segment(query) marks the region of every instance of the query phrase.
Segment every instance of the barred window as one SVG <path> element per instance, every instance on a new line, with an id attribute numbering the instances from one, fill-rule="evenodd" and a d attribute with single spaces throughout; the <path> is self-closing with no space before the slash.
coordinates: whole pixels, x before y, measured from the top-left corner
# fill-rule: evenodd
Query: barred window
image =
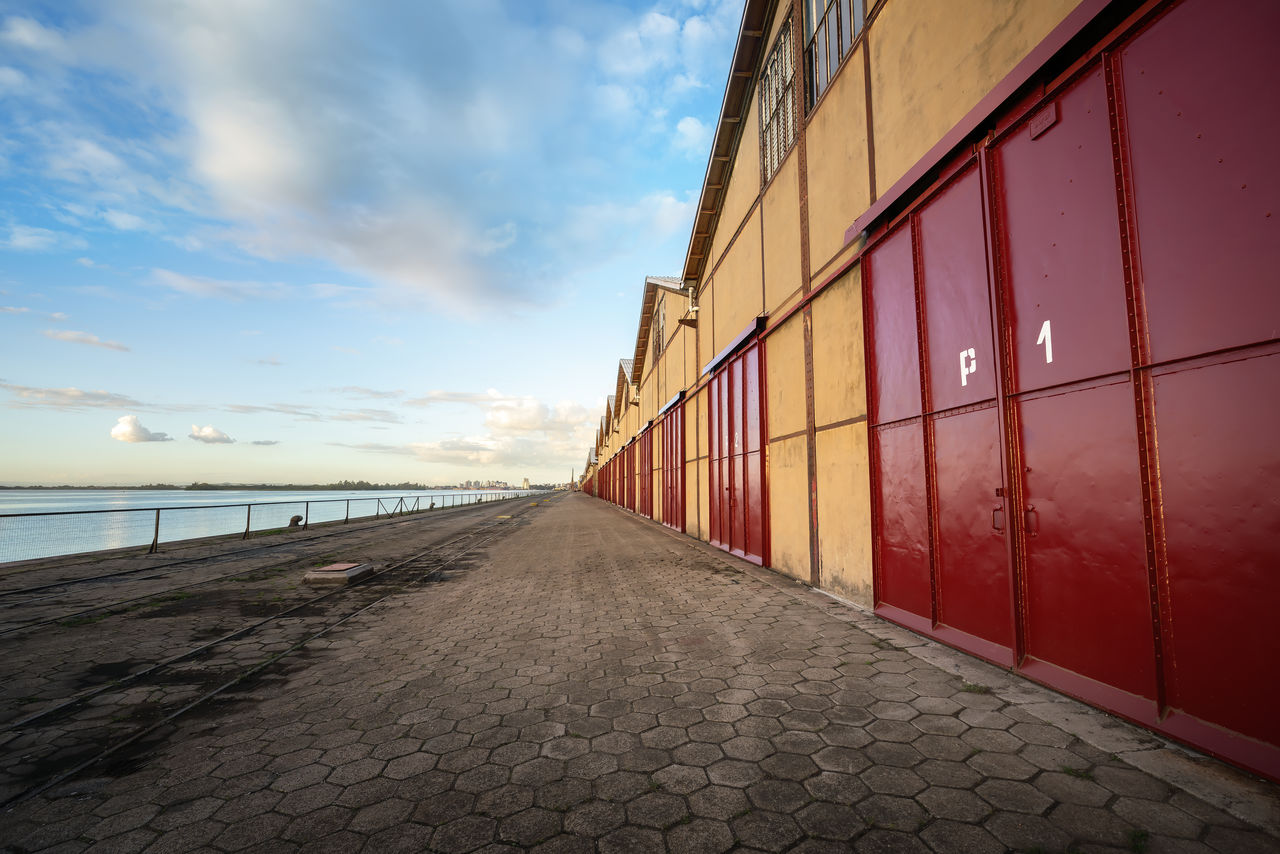
<path id="1" fill-rule="evenodd" d="M 653 349 L 655 361 L 662 353 L 666 343 L 665 326 L 665 306 L 664 308 L 665 297 L 660 297 L 657 302 L 657 306 L 654 317 L 652 328 Z"/>
<path id="2" fill-rule="evenodd" d="M 767 183 L 776 172 L 795 138 L 794 67 L 790 26 L 788 21 L 783 27 L 771 52 L 765 63 L 759 86 L 760 100 L 762 163 L 762 182 Z"/>
<path id="3" fill-rule="evenodd" d="M 813 106 L 824 91 L 845 57 L 849 54 L 854 40 L 863 27 L 865 16 L 865 0 L 804 0 L 806 96 L 808 108 Z"/>

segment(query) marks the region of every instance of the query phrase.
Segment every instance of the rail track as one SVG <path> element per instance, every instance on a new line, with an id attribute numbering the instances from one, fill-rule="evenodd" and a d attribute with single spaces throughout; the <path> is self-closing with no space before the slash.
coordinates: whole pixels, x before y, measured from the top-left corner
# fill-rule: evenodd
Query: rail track
<path id="1" fill-rule="evenodd" d="M 416 514 L 393 522 L 386 520 L 354 526 L 346 525 L 321 533 L 285 539 L 252 547 L 235 549 L 215 555 L 204 555 L 160 563 L 149 563 L 112 572 L 83 576 L 68 576 L 20 588 L 0 589 L 0 613 L 16 608 L 44 607 L 72 597 L 73 593 L 93 584 L 114 584 L 124 580 L 156 581 L 194 566 L 205 570 L 229 563 L 242 564 L 245 559 L 257 555 L 265 557 L 261 563 L 229 573 L 205 577 L 179 585 L 147 590 L 137 595 L 54 614 L 45 613 L 34 619 L 13 621 L 0 618 L 0 637 L 49 625 L 84 619 L 96 614 L 112 612 L 161 596 L 253 575 L 280 563 L 281 555 L 286 552 L 301 552 L 308 546 L 327 541 L 344 541 L 348 544 L 362 533 L 384 536 L 389 526 L 412 525 L 453 509 L 447 508 L 430 517 Z M 464 505 L 456 510 L 473 509 L 480 505 Z M 91 591 L 81 596 L 92 597 Z M 71 566 L 85 566 L 83 562 Z"/>
<path id="2" fill-rule="evenodd" d="M 392 598 L 438 577 L 514 526 L 541 501 L 510 508 L 510 513 L 485 517 L 450 538 L 385 563 L 361 583 L 307 596 L 277 611 L 170 654 L 115 678 L 105 678 L 6 724 L 0 732 L 0 809 L 15 804 L 68 780 L 101 763 L 119 759 L 162 739 L 175 720 L 224 696 L 335 629 Z"/>

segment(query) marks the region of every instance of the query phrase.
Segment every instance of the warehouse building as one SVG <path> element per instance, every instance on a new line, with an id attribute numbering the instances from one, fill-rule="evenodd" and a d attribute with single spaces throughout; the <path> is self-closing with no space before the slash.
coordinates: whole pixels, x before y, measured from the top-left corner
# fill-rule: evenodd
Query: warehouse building
<path id="1" fill-rule="evenodd" d="M 682 275 L 646 278 L 633 355 L 622 360 L 581 487 L 593 495 L 864 606 L 898 623 L 1272 778 L 1280 780 L 1280 636 L 1268 624 L 1280 601 L 1280 456 L 1274 438 L 1280 407 L 1280 171 L 1272 151 L 1280 130 L 1280 67 L 1270 54 L 1280 15 L 1275 0 L 951 0 L 747 0 Z"/>

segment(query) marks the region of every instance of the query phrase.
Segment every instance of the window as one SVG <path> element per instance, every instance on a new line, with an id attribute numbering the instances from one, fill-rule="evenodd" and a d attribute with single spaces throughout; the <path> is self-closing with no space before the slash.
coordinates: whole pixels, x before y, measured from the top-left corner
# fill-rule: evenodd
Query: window
<path id="1" fill-rule="evenodd" d="M 804 0 L 806 93 L 807 105 L 811 107 L 825 90 L 843 60 L 849 54 L 854 39 L 861 30 L 865 19 L 865 0 Z"/>
<path id="2" fill-rule="evenodd" d="M 658 299 L 652 326 L 651 336 L 653 340 L 653 350 L 655 362 L 661 355 L 666 344 L 665 325 L 665 296 Z"/>
<path id="3" fill-rule="evenodd" d="M 765 64 L 759 85 L 760 97 L 762 162 L 762 182 L 767 183 L 776 172 L 795 137 L 794 94 L 794 68 L 790 27 L 789 21 L 783 27 Z"/>

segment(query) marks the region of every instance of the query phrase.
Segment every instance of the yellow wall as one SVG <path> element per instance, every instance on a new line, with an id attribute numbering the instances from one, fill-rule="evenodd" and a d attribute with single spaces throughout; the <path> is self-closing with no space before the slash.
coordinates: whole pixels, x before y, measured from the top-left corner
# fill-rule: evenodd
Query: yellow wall
<path id="1" fill-rule="evenodd" d="M 770 333 L 766 340 L 766 377 L 768 432 L 769 437 L 784 436 L 806 430 L 806 408 L 802 316 L 798 311 L 780 327 Z"/>
<path id="2" fill-rule="evenodd" d="M 808 479 L 807 458 L 807 436 L 802 434 L 792 438 L 770 442 L 767 453 L 771 566 L 793 577 L 808 581 L 810 576 Z"/>
<path id="3" fill-rule="evenodd" d="M 810 268 L 816 274 L 844 245 L 844 232 L 871 203 L 865 111 L 865 77 L 862 55 L 854 53 L 828 89 L 818 109 L 813 113 L 806 130 Z"/>
<path id="4" fill-rule="evenodd" d="M 738 238 L 729 249 L 716 273 L 717 288 L 714 293 L 714 340 L 716 349 L 711 352 L 708 359 L 714 356 L 748 326 L 749 322 L 763 311 L 761 252 L 761 237 L 758 209 L 752 213 Z"/>
<path id="5" fill-rule="evenodd" d="M 876 182 L 880 193 L 888 189 L 1007 74 L 1078 4 L 1079 0 L 944 0 L 890 0 L 870 26 L 873 122 L 875 136 Z"/>
<path id="6" fill-rule="evenodd" d="M 872 605 L 872 564 L 867 429 L 866 421 L 818 431 L 816 438 L 819 549 L 819 586 L 865 605 Z"/>
<path id="7" fill-rule="evenodd" d="M 862 313 L 860 267 L 855 267 L 820 293 L 812 302 L 814 397 L 815 423 L 818 427 L 866 414 L 864 355 L 864 339 L 861 319 Z"/>
<path id="8" fill-rule="evenodd" d="M 760 188 L 760 153 L 758 111 L 758 100 L 753 89 L 748 113 L 742 124 L 739 146 L 736 153 L 711 245 L 711 252 L 706 269 L 710 271 L 719 260 L 736 231 L 759 196 Z"/>
<path id="9" fill-rule="evenodd" d="M 617 430 L 604 438 L 601 459 L 606 461 L 676 393 L 698 385 L 701 369 L 762 311 L 777 319 L 801 298 L 803 258 L 816 286 L 859 248 L 844 243 L 844 231 L 873 202 L 871 153 L 874 149 L 874 188 L 882 195 L 1078 4 L 1078 0 L 885 0 L 857 52 L 847 59 L 816 110 L 804 120 L 807 174 L 802 174 L 795 148 L 786 155 L 766 194 L 761 195 L 758 91 L 752 91 L 699 288 L 697 329 L 678 326 L 687 304 L 682 295 L 660 291 L 667 339 L 662 357 L 649 356 L 641 383 L 641 408 L 618 401 Z M 810 497 L 817 492 L 818 583 L 836 594 L 871 604 L 871 519 L 860 267 L 855 265 L 811 303 L 813 393 L 811 414 L 805 390 L 804 314 L 799 311 L 765 337 L 769 445 L 766 450 L 772 567 L 802 580 L 810 580 Z M 685 504 L 687 533 L 708 540 L 708 395 L 705 388 L 685 400 Z M 652 476 L 655 518 L 661 515 L 661 436 L 655 436 L 654 470 Z M 768 26 L 767 54 L 792 5 L 779 2 Z M 867 138 L 867 89 L 871 92 L 874 145 Z M 808 482 L 810 450 L 818 463 L 814 484 Z M 803 74 L 796 74 L 796 97 L 803 97 Z M 808 234 L 808 257 L 802 258 L 802 234 Z M 800 195 L 806 195 L 807 220 L 801 217 Z M 867 81 L 862 50 L 870 59 L 871 75 Z M 817 433 L 805 434 L 810 414 Z"/>
<path id="10" fill-rule="evenodd" d="M 792 157 L 784 163 L 770 184 L 762 202 L 764 239 L 763 250 L 765 289 L 763 304 L 766 310 L 773 311 L 790 295 L 800 287 L 802 275 L 800 249 L 801 245 L 798 170 L 798 158 Z"/>

